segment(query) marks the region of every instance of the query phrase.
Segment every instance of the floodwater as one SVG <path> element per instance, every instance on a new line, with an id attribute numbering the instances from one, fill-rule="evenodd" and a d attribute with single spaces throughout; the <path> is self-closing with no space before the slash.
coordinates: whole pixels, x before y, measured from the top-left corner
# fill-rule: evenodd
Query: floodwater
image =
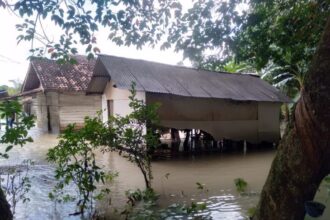
<path id="1" fill-rule="evenodd" d="M 250 152 L 245 153 L 241 152 L 222 154 L 211 154 L 156 161 L 152 163 L 154 179 L 153 187 L 160 196 L 159 205 L 165 207 L 174 203 L 184 203 L 189 204 L 193 201 L 206 203 L 208 208 L 199 214 L 213 219 L 234 220 L 247 219 L 247 210 L 257 204 L 260 192 L 267 176 L 272 160 L 275 154 L 274 149 L 266 151 Z M 32 188 L 27 195 L 31 201 L 24 204 L 18 204 L 15 217 L 19 219 L 43 220 L 52 219 L 79 219 L 79 217 L 69 216 L 75 209 L 75 203 L 57 204 L 49 200 L 48 195 L 55 183 L 53 176 L 54 166 L 48 163 L 45 158 L 48 149 L 56 145 L 58 141 L 56 135 L 44 134 L 35 129 L 30 132 L 35 142 L 28 144 L 22 148 L 16 147 L 11 151 L 9 159 L 0 161 L 0 166 L 20 164 L 24 159 L 33 159 L 35 163 L 30 172 L 30 176 Z M 107 215 L 106 219 L 114 219 L 118 217 L 112 213 L 115 208 L 119 210 L 126 204 L 125 190 L 143 189 L 144 185 L 142 176 L 136 167 L 116 153 L 103 154 L 98 153 L 98 161 L 108 170 L 118 172 L 118 176 L 111 185 L 111 205 L 107 202 L 102 202 L 97 205 L 103 214 Z M 248 184 L 247 195 L 240 195 L 235 191 L 234 178 L 243 178 Z M 325 189 L 321 187 L 320 191 L 315 199 L 329 206 Z M 330 219 L 330 211 L 326 209 L 323 217 L 317 219 Z M 197 189 L 197 182 L 205 185 L 203 190 Z M 68 190 L 74 191 L 74 187 Z"/>

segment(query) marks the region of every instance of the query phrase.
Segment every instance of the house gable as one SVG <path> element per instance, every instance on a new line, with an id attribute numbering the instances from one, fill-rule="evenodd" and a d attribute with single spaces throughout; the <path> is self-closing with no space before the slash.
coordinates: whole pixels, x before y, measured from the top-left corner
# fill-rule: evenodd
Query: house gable
<path id="1" fill-rule="evenodd" d="M 28 72 L 23 83 L 22 89 L 21 92 L 25 92 L 36 89 L 41 88 L 41 85 L 40 80 L 36 72 L 32 66 L 32 64 L 30 64 L 28 71 Z"/>

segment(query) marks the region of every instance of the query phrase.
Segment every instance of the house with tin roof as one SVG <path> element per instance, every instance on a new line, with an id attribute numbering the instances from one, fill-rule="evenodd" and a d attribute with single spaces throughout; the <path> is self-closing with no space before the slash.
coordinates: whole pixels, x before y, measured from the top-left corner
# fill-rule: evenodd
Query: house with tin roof
<path id="1" fill-rule="evenodd" d="M 42 58 L 33 58 L 30 63 L 20 94 L 17 95 L 23 104 L 24 110 L 29 114 L 34 114 L 36 117 L 36 123 L 37 127 L 43 130 L 57 133 L 65 128 L 69 123 L 75 123 L 77 127 L 83 126 L 85 116 L 95 116 L 97 112 L 101 110 L 101 95 L 85 96 L 87 87 L 91 79 L 95 62 L 94 60 L 88 60 L 83 56 L 75 56 L 76 64 L 67 64 L 59 65 L 56 61 Z"/>
<path id="2" fill-rule="evenodd" d="M 88 95 L 102 95 L 103 121 L 107 120 L 109 116 L 114 114 L 125 115 L 133 111 L 129 106 L 129 90 L 134 81 L 136 85 L 137 97 L 147 103 L 161 103 L 158 113 L 160 117 L 160 125 L 167 128 L 184 129 L 200 129 L 212 135 L 215 140 L 227 139 L 236 140 L 245 140 L 251 142 L 260 142 L 264 141 L 277 142 L 280 137 L 280 107 L 283 102 L 291 102 L 285 95 L 269 84 L 256 76 L 245 74 L 237 74 L 208 71 L 185 67 L 168 65 L 152 62 L 105 55 L 100 55 L 96 61 L 95 67 L 90 82 L 86 91 Z"/>

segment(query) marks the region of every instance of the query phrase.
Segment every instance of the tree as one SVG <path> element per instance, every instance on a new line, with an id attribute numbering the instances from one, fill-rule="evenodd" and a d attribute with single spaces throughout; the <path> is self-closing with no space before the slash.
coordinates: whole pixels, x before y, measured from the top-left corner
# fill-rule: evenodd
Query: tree
<path id="1" fill-rule="evenodd" d="M 10 80 L 10 82 L 14 85 L 12 86 L 4 85 L 0 85 L 0 90 L 5 90 L 7 91 L 9 95 L 14 95 L 20 92 L 22 84 L 22 82 L 18 79 L 14 80 Z"/>
<path id="2" fill-rule="evenodd" d="M 7 145 L 3 152 L 1 148 L 0 158 L 9 158 L 8 152 L 16 145 L 20 145 L 22 147 L 25 143 L 33 141 L 31 140 L 33 139 L 29 136 L 27 131 L 34 126 L 33 116 L 27 116 L 22 113 L 22 108 L 20 104 L 16 101 L 10 102 L 6 101 L 4 102 L 0 102 L 0 119 L 8 118 L 16 113 L 17 125 L 11 128 L 7 124 L 5 133 L 1 136 L 0 140 L 0 144 L 4 144 Z M 13 216 L 10 209 L 10 206 L 3 191 L 0 186 L 0 220 L 12 220 Z"/>
<path id="3" fill-rule="evenodd" d="M 153 180 L 151 165 L 152 154 L 156 149 L 159 144 L 159 137 L 155 131 L 154 127 L 159 123 L 159 119 L 157 111 L 159 107 L 159 103 L 146 104 L 143 100 L 139 100 L 136 96 L 135 84 L 134 82 L 130 91 L 132 95 L 128 96 L 130 101 L 129 106 L 133 111 L 129 114 L 122 117 L 118 115 L 111 117 L 108 122 L 108 126 L 115 135 L 107 135 L 114 137 L 111 145 L 107 144 L 109 148 L 119 151 L 120 154 L 136 165 L 140 170 L 143 176 L 146 188 L 152 191 L 152 178 Z"/>
<path id="4" fill-rule="evenodd" d="M 158 123 L 158 113 L 157 115 L 158 104 L 151 104 L 147 105 L 144 101 L 136 98 L 135 84 L 132 84 L 130 100 L 129 106 L 133 109 L 131 113 L 125 116 L 114 115 L 110 117 L 108 121 L 104 123 L 100 114 L 96 117 L 92 118 L 86 117 L 84 121 L 84 128 L 77 130 L 74 124 L 69 125 L 60 136 L 59 144 L 48 151 L 48 161 L 56 163 L 55 176 L 57 183 L 53 192 L 48 195 L 59 202 L 78 199 L 76 204 L 79 209 L 75 214 L 84 214 L 87 210 L 89 214 L 93 214 L 93 201 L 97 199 L 101 199 L 111 191 L 106 188 L 99 190 L 96 187 L 106 183 L 106 180 L 111 180 L 116 176 L 111 172 L 106 172 L 97 162 L 95 154 L 95 150 L 101 150 L 102 154 L 111 151 L 117 151 L 122 156 L 126 158 L 137 166 L 140 170 L 145 182 L 146 189 L 146 193 L 154 194 L 151 184 L 152 178 L 151 161 L 151 157 L 159 142 L 158 136 L 152 128 Z M 62 191 L 66 186 L 74 184 L 77 189 L 77 196 L 66 194 Z"/>
<path id="5" fill-rule="evenodd" d="M 330 111 L 330 77 L 329 73 L 330 63 L 330 50 L 329 46 L 330 38 L 330 16 L 324 32 L 310 68 L 306 76 L 305 84 L 302 90 L 302 94 L 295 110 L 295 116 L 291 124 L 290 130 L 286 134 L 280 144 L 265 185 L 261 194 L 261 199 L 254 219 L 304 219 L 305 214 L 304 203 L 307 201 L 312 200 L 323 178 L 330 173 L 330 161 L 329 163 L 330 150 L 329 146 L 330 140 L 330 116 L 328 112 Z"/>
<path id="6" fill-rule="evenodd" d="M 83 0 L 65 1 L 50 0 L 42 1 L 24 0 L 11 2 L 7 0 L 0 0 L 0 6 L 13 12 L 22 17 L 23 23 L 16 25 L 17 30 L 21 33 L 17 38 L 18 42 L 23 41 L 31 41 L 31 56 L 45 56 L 50 55 L 51 58 L 57 59 L 61 62 L 69 61 L 74 62 L 70 55 L 77 53 L 77 44 L 83 45 L 89 58 L 92 58 L 95 54 L 100 53 L 100 49 L 95 46 L 97 42 L 94 33 L 102 26 L 109 29 L 109 39 L 120 45 L 135 45 L 140 48 L 147 43 L 153 45 L 160 40 L 161 36 L 165 33 L 164 27 L 169 24 L 169 17 L 174 15 L 176 11 L 180 11 L 181 7 L 177 0 L 159 0 L 155 1 L 137 0 L 93 0 L 89 1 Z M 44 30 L 45 22 L 51 22 L 63 32 L 58 39 L 52 40 Z"/>
<path id="7" fill-rule="evenodd" d="M 249 60 L 254 63 L 257 69 L 264 69 L 264 77 L 267 77 L 272 84 L 283 91 L 291 98 L 296 98 L 299 94 L 304 82 L 304 77 L 308 69 L 327 19 L 329 12 L 330 2 L 326 0 L 314 1 L 306 1 L 302 0 L 296 1 L 253 1 L 252 6 L 252 12 L 248 17 L 242 29 L 244 30 L 237 38 L 237 44 L 236 48 L 238 59 Z M 268 67 L 275 67 L 277 71 L 266 71 L 275 69 Z"/>
<path id="8" fill-rule="evenodd" d="M 330 2 L 326 0 L 279 0 L 275 1 L 259 0 L 244 1 L 240 0 L 223 1 L 217 0 L 199 0 L 169 28 L 168 45 L 174 45 L 176 51 L 183 51 L 184 56 L 195 62 L 197 66 L 215 70 L 233 57 L 237 63 L 246 62 L 253 66 L 258 71 L 262 71 L 267 80 L 284 91 L 292 98 L 296 97 L 304 82 L 304 76 L 307 71 L 324 27 L 330 10 Z M 277 71 L 268 71 L 274 70 L 275 66 Z"/>
<path id="9" fill-rule="evenodd" d="M 85 119 L 85 126 L 79 130 L 75 126 L 74 124 L 70 124 L 59 137 L 60 139 L 58 145 L 48 151 L 47 156 L 48 161 L 53 162 L 56 164 L 55 176 L 57 183 L 52 193 L 49 193 L 49 197 L 57 202 L 65 202 L 75 200 L 78 211 L 74 213 L 83 215 L 87 212 L 90 218 L 94 213 L 94 200 L 102 199 L 102 198 L 111 191 L 105 187 L 101 190 L 98 190 L 97 186 L 103 186 L 107 182 L 111 181 L 115 177 L 115 173 L 104 171 L 102 168 L 97 162 L 95 152 L 100 145 L 99 139 L 106 130 L 103 126 L 102 120 L 99 117 L 95 118 L 86 118 Z M 69 185 L 74 185 L 77 190 L 77 195 L 64 194 L 64 188 Z M 113 137 L 109 136 L 107 137 L 111 139 Z"/>

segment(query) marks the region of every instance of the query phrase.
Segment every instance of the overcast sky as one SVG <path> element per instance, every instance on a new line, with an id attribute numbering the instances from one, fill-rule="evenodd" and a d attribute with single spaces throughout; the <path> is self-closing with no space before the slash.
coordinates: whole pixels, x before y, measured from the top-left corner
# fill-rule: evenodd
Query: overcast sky
<path id="1" fill-rule="evenodd" d="M 27 58 L 29 54 L 30 44 L 29 42 L 23 42 L 17 45 L 16 37 L 18 36 L 18 32 L 16 30 L 15 25 L 22 22 L 19 18 L 0 8 L 1 31 L 2 33 L 0 36 L 0 85 L 6 84 L 10 85 L 9 80 L 15 79 L 19 79 L 23 81 L 28 67 L 28 63 Z M 119 47 L 107 39 L 109 32 L 102 30 L 96 34 L 98 42 L 97 42 L 102 54 L 106 54 L 153 61 L 170 64 L 176 64 L 182 60 L 182 55 L 174 52 L 171 50 L 161 51 L 157 48 L 154 49 L 150 48 L 144 48 L 141 50 L 136 50 L 135 47 L 125 47 L 123 46 Z M 48 27 L 48 32 L 51 32 L 52 28 Z M 188 60 L 183 64 L 189 65 Z M 56 33 L 50 33 L 50 37 L 52 34 L 55 36 Z M 184 1 L 187 3 L 187 0 Z"/>

